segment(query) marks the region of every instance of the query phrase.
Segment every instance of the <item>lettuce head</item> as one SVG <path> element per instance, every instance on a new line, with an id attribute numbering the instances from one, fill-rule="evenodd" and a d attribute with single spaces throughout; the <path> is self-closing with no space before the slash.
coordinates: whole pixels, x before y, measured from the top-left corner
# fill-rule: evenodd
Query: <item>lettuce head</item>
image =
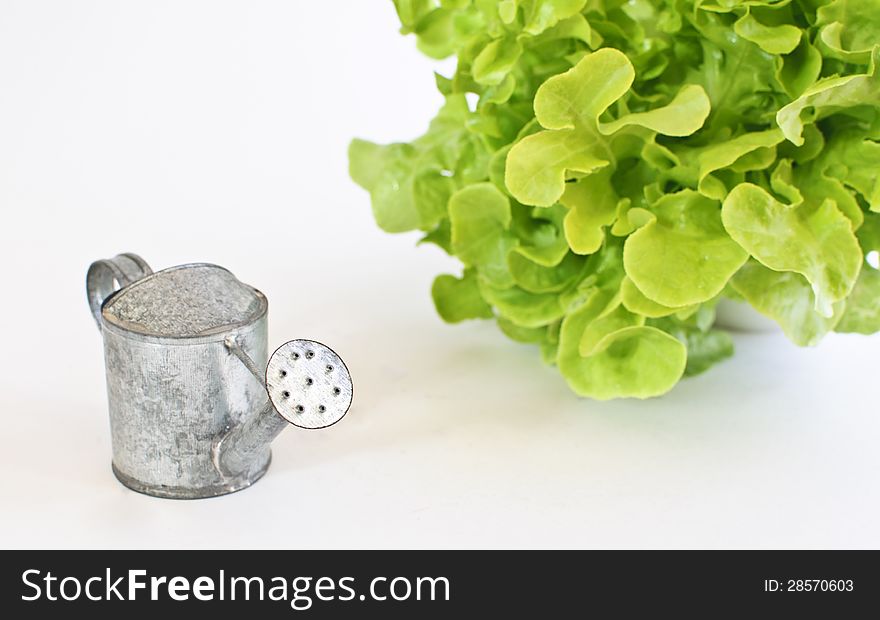
<path id="1" fill-rule="evenodd" d="M 369 192 L 376 223 L 387 232 L 423 231 L 424 239 L 461 260 L 462 272 L 437 276 L 431 291 L 438 312 L 445 321 L 494 320 L 507 337 L 536 346 L 577 394 L 598 399 L 657 396 L 670 390 L 684 375 L 698 374 L 734 352 L 729 334 L 714 327 L 716 303 L 725 296 L 744 301 L 776 321 L 797 345 L 813 345 L 830 331 L 870 334 L 880 329 L 880 110 L 880 0 L 393 0 L 404 34 L 413 35 L 420 50 L 432 58 L 457 57 L 455 73 L 435 78 L 445 102 L 424 135 L 410 142 L 381 145 L 354 139 L 349 152 L 351 178 Z"/>

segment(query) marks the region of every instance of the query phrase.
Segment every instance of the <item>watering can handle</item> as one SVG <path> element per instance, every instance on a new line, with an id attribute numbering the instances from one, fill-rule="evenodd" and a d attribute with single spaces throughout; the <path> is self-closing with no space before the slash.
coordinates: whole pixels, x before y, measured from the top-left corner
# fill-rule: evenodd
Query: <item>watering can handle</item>
<path id="1" fill-rule="evenodd" d="M 122 253 L 110 259 L 104 259 L 93 262 L 88 269 L 86 286 L 87 290 L 88 304 L 99 329 L 101 329 L 101 310 L 104 300 L 118 290 L 152 273 L 150 266 L 138 255 L 131 253 Z"/>

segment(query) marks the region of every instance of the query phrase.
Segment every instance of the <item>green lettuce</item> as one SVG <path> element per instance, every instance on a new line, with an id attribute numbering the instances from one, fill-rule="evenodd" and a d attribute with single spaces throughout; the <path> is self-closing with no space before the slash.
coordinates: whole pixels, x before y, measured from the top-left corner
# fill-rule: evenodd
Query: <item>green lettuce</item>
<path id="1" fill-rule="evenodd" d="M 354 139 L 349 152 L 351 177 L 369 192 L 376 223 L 387 232 L 423 231 L 422 242 L 435 244 L 462 262 L 462 274 L 438 276 L 431 290 L 436 309 L 445 322 L 491 319 L 512 340 L 539 346 L 543 360 L 556 365 L 575 393 L 598 399 L 657 396 L 671 389 L 681 378 L 702 372 L 734 353 L 730 335 L 715 327 L 715 306 L 725 296 L 745 301 L 776 322 L 796 345 L 812 346 L 831 331 L 867 334 L 880 330 L 880 275 L 875 258 L 880 245 L 880 0 L 393 0 L 405 34 L 414 35 L 419 49 L 432 58 L 457 57 L 456 70 L 435 80 L 445 103 L 424 135 L 410 142 L 381 145 Z"/>

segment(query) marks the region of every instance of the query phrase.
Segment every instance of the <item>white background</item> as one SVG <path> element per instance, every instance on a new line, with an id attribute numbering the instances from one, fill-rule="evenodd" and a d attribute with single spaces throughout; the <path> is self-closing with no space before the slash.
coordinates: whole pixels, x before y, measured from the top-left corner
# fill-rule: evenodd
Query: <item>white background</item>
<path id="1" fill-rule="evenodd" d="M 455 270 L 455 263 L 432 247 L 415 248 L 416 237 L 383 235 L 373 224 L 367 196 L 347 178 L 346 146 L 354 135 L 385 142 L 418 136 L 440 104 L 431 73 L 438 65 L 418 55 L 412 39 L 399 36 L 391 2 L 191 2 L 43 2 L 3 0 L 0 6 L 0 255 L 2 290 L 0 547 L 433 547 L 880 547 L 880 471 L 878 397 L 880 339 L 834 336 L 812 350 L 799 350 L 776 334 L 737 336 L 738 356 L 657 400 L 600 403 L 574 398 L 556 371 L 541 364 L 536 350 L 507 341 L 490 323 L 445 326 L 435 314 L 428 293 L 434 274 Z M 140 252 L 156 269 L 194 260 L 217 262 L 269 295 L 271 346 L 299 336 L 328 342 L 345 358 L 356 381 L 356 402 L 344 421 L 327 431 L 286 430 L 274 445 L 274 464 L 263 481 L 243 492 L 213 500 L 175 501 L 150 498 L 125 490 L 112 476 L 100 337 L 85 304 L 84 277 L 89 262 L 124 251 Z"/>

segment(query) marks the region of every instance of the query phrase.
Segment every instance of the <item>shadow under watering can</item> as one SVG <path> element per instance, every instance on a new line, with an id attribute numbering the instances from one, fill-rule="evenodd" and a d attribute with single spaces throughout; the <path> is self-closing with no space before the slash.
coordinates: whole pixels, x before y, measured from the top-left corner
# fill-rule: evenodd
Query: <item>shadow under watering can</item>
<path id="1" fill-rule="evenodd" d="M 135 254 L 123 254 L 91 264 L 87 276 L 88 302 L 103 337 L 112 440 L 114 475 L 132 490 L 159 497 L 193 499 L 221 495 L 247 488 L 264 474 L 271 460 L 269 445 L 289 424 L 308 429 L 324 428 L 338 422 L 351 406 L 353 390 L 350 374 L 341 357 L 323 344 L 310 340 L 291 340 L 267 357 L 267 299 L 261 292 L 237 280 L 227 269 L 211 264 L 186 264 L 153 273 L 148 264 Z"/>

